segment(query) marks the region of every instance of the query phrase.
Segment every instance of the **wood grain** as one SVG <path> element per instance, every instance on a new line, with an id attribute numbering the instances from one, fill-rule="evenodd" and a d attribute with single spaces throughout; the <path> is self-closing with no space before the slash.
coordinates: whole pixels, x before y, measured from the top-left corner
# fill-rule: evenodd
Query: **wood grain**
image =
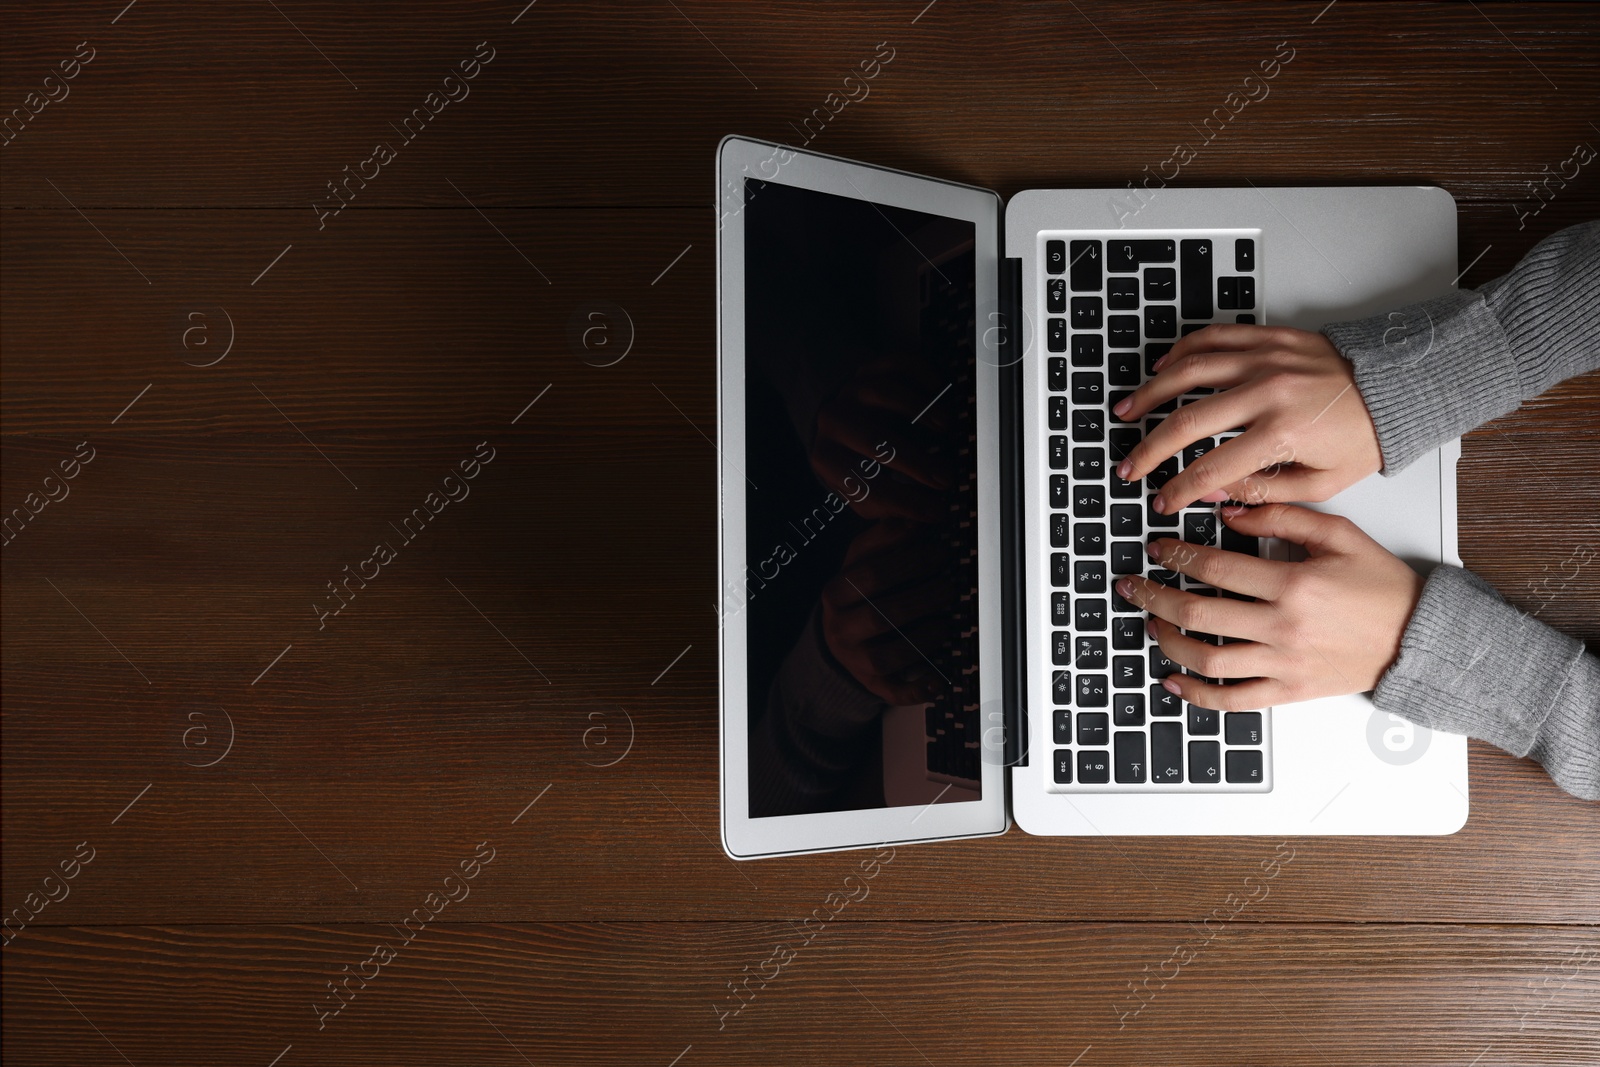
<path id="1" fill-rule="evenodd" d="M 858 854 L 735 865 L 717 847 L 713 148 L 727 132 L 787 140 L 881 41 L 895 56 L 810 147 L 995 189 L 1125 185 L 1162 161 L 1283 41 L 1295 50 L 1270 89 L 1183 169 L 1176 185 L 1437 183 L 1458 198 L 1462 286 L 1499 276 L 1542 236 L 1600 213 L 1596 165 L 1538 201 L 1532 187 L 1583 143 L 1600 144 L 1600 16 L 1581 4 L 874 4 L 838 6 L 622 2 L 166 5 L 117 1 L 7 11 L 0 118 L 87 40 L 96 56 L 0 150 L 0 463 L 7 513 L 84 440 L 96 457 L 3 551 L 2 906 L 39 912 L 3 949 L 5 1063 L 971 1063 L 1591 1064 L 1600 1059 L 1600 807 L 1563 796 L 1535 764 L 1471 745 L 1472 820 L 1448 839 L 998 839 L 910 846 L 722 1031 L 713 1010 L 857 870 Z M 1598 647 L 1600 568 L 1566 576 L 1560 562 L 1595 541 L 1600 489 L 1600 372 L 1569 381 L 1466 437 L 1460 478 L 1462 558 L 1520 607 Z M 483 841 L 497 852 L 480 879 L 320 1032 L 314 1005 Z M 495 458 L 346 608 L 318 625 L 327 589 L 485 440 Z M 412 141 L 392 131 L 483 40 L 495 57 Z M 574 343 L 572 325 L 601 304 L 625 312 L 634 344 L 620 363 Z M 333 218 L 327 187 L 382 139 L 400 150 Z M 1210 927 L 1281 847 L 1294 860 L 1210 942 Z M 44 880 L 83 841 L 96 851 L 60 901 L 39 905 Z M 1130 982 L 1160 989 L 1138 1014 Z M 1164 982 L 1177 948 L 1201 950 Z"/>
<path id="2" fill-rule="evenodd" d="M 1591 931 L 1529 927 L 1267 925 L 1239 918 L 1207 935 L 1185 924 L 983 923 L 948 925 L 846 920 L 845 914 L 805 936 L 793 923 L 605 923 L 432 926 L 404 946 L 390 926 L 60 927 L 8 949 L 6 1059 L 44 1064 L 118 1063 L 112 1044 L 136 1064 L 267 1063 L 290 1045 L 284 1064 L 600 1062 L 667 1064 L 743 1063 L 1028 1064 L 1232 1064 L 1587 1064 L 1600 1055 L 1600 939 Z M 335 1003 L 325 983 L 358 970 L 377 975 L 319 1029 L 317 1006 Z M 911 881 L 895 857 L 857 907 L 865 913 L 888 903 Z M 395 946 L 396 958 L 381 969 L 361 966 L 379 943 Z M 773 971 L 737 996 L 728 983 Z M 780 945 L 796 954 L 764 967 Z"/>

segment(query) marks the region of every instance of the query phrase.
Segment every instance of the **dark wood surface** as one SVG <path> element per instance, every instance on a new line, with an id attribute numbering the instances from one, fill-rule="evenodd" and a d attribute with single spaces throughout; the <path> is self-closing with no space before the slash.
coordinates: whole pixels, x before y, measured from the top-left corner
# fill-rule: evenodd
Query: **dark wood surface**
<path id="1" fill-rule="evenodd" d="M 1203 925 L 1280 844 L 1268 839 L 1004 839 L 900 848 L 878 879 L 720 1028 L 716 1013 L 860 861 L 850 854 L 736 866 L 716 845 L 715 458 L 712 149 L 729 131 L 783 139 L 882 41 L 895 58 L 814 140 L 816 149 L 997 188 L 1121 185 L 1160 160 L 1283 40 L 1296 58 L 1182 174 L 1182 185 L 1431 182 L 1458 197 L 1463 286 L 1494 278 L 1545 234 L 1598 213 L 1596 162 L 1539 210 L 1529 186 L 1600 135 L 1600 13 L 1580 5 L 981 4 L 772 5 L 488 3 L 174 5 L 112 2 L 8 9 L 0 103 L 12 109 L 85 40 L 95 56 L 0 152 L 0 412 L 6 513 L 87 440 L 96 458 L 4 548 L 4 910 L 20 909 L 82 841 L 95 856 L 4 950 L 4 1056 L 7 1064 L 622 1063 L 1285 1063 L 1594 1064 L 1600 1053 L 1600 809 L 1561 794 L 1535 765 L 1473 743 L 1471 821 L 1448 839 L 1300 839 L 1270 891 L 1213 935 Z M 1600 375 L 1586 375 L 1467 437 L 1461 473 L 1462 558 L 1514 601 L 1593 646 L 1600 641 L 1600 570 L 1544 586 L 1600 515 Z M 312 602 L 484 440 L 495 459 L 347 608 L 320 630 Z M 311 204 L 485 40 L 494 60 L 322 230 Z M 319 1030 L 327 990 L 486 840 L 496 857 L 447 910 Z M 636 343 L 614 367 L 587 364 L 567 336 L 574 313 L 601 300 L 626 309 Z"/>

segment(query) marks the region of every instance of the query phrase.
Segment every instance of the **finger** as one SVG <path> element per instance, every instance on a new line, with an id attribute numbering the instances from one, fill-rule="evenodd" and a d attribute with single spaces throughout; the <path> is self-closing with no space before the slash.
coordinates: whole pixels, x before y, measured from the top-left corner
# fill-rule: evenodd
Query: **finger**
<path id="1" fill-rule="evenodd" d="M 1252 429 L 1222 444 L 1190 463 L 1161 488 L 1157 510 L 1172 513 L 1203 497 L 1215 494 L 1231 484 L 1248 481 L 1252 477 L 1260 477 L 1256 472 L 1281 461 L 1286 452 L 1280 448 L 1270 453 L 1262 449 L 1263 434 L 1258 430 Z M 1163 423 L 1163 427 L 1171 422 L 1170 418 Z"/>
<path id="2" fill-rule="evenodd" d="M 1256 325 L 1213 324 L 1181 338 L 1153 367 L 1158 371 L 1188 356 L 1201 352 L 1224 351 L 1244 351 L 1268 344 L 1275 338 L 1273 328 Z"/>
<path id="3" fill-rule="evenodd" d="M 1127 481 L 1136 480 L 1188 445 L 1203 437 L 1211 436 L 1242 426 L 1249 426 L 1261 410 L 1260 401 L 1243 391 L 1229 390 L 1183 405 L 1166 417 L 1131 451 L 1117 470 L 1118 476 Z"/>
<path id="4" fill-rule="evenodd" d="M 1310 467 L 1290 466 L 1277 466 L 1249 474 L 1238 481 L 1222 487 L 1219 491 L 1226 495 L 1221 499 L 1240 501 L 1252 505 L 1276 502 L 1321 501 L 1329 499 L 1345 486 L 1333 472 Z"/>
<path id="5" fill-rule="evenodd" d="M 1279 680 L 1268 678 L 1256 678 L 1241 682 L 1221 685 L 1203 682 L 1193 676 L 1176 674 L 1164 680 L 1163 685 L 1186 701 L 1201 707 L 1221 711 L 1241 711 L 1262 709 L 1287 701 L 1288 690 Z"/>
<path id="6" fill-rule="evenodd" d="M 1143 610 L 1184 629 L 1260 641 L 1272 634 L 1274 621 L 1268 606 L 1221 597 L 1208 597 L 1174 589 L 1146 578 L 1119 578 L 1116 589 L 1123 597 Z"/>
<path id="7" fill-rule="evenodd" d="M 1165 568 L 1180 572 L 1214 587 L 1266 600 L 1275 600 L 1280 596 L 1292 564 L 1261 559 L 1246 554 L 1190 544 L 1174 538 L 1163 537 L 1147 545 L 1147 554 Z"/>
<path id="8" fill-rule="evenodd" d="M 1182 634 L 1176 626 L 1160 620 L 1152 620 L 1153 628 L 1162 652 L 1172 661 L 1208 678 L 1250 678 L 1261 676 L 1273 667 L 1273 658 L 1267 646 L 1252 642 L 1219 646 Z"/>
<path id="9" fill-rule="evenodd" d="M 1246 354 L 1195 354 L 1176 362 L 1170 362 L 1170 352 L 1164 370 L 1141 386 L 1114 407 L 1113 413 L 1127 422 L 1140 418 L 1162 403 L 1200 387 L 1229 388 L 1243 383 L 1259 366 Z"/>
<path id="10" fill-rule="evenodd" d="M 1353 523 L 1341 516 L 1324 514 L 1307 508 L 1279 503 L 1273 503 L 1254 508 L 1237 509 L 1221 508 L 1223 521 L 1240 533 L 1258 537 L 1276 537 L 1304 546 L 1312 556 L 1349 551 L 1360 546 L 1362 540 L 1371 541 Z"/>

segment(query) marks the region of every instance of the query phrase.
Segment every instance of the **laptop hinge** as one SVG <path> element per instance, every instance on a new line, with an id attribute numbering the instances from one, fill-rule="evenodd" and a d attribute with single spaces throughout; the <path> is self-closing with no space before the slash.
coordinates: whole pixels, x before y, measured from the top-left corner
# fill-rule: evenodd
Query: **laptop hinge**
<path id="1" fill-rule="evenodd" d="M 1023 360 L 1025 340 L 1021 316 L 1022 259 L 1001 257 L 998 284 L 999 337 L 1000 435 L 1002 574 L 1002 639 L 1004 647 L 1003 696 L 1004 734 L 1003 765 L 1007 767 L 1028 765 L 1025 619 L 1023 421 Z"/>

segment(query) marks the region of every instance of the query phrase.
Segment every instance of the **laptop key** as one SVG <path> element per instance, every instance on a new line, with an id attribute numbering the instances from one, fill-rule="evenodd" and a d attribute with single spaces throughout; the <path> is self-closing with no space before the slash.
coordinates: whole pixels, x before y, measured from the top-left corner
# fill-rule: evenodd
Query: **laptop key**
<path id="1" fill-rule="evenodd" d="M 1106 307 L 1111 310 L 1133 310 L 1139 308 L 1139 293 L 1138 278 L 1110 278 L 1107 285 Z"/>
<path id="2" fill-rule="evenodd" d="M 1064 279 L 1056 278 L 1047 280 L 1047 313 L 1065 315 L 1067 308 L 1066 284 Z"/>
<path id="3" fill-rule="evenodd" d="M 1064 435 L 1056 435 L 1049 438 L 1048 447 L 1048 461 L 1050 469 L 1061 470 L 1067 469 L 1068 464 L 1068 438 Z"/>
<path id="4" fill-rule="evenodd" d="M 1097 518 L 1105 516 L 1105 488 L 1096 484 L 1077 485 L 1074 494 L 1073 515 L 1077 518 Z"/>
<path id="5" fill-rule="evenodd" d="M 1143 542 L 1134 541 L 1119 542 L 1111 544 L 1111 573 L 1120 575 L 1142 574 L 1145 555 Z"/>
<path id="6" fill-rule="evenodd" d="M 1070 607 L 1070 595 L 1065 592 L 1053 592 L 1052 597 L 1052 610 L 1051 614 L 1052 624 L 1063 626 L 1069 625 L 1071 620 Z"/>
<path id="7" fill-rule="evenodd" d="M 1113 658 L 1112 671 L 1113 685 L 1120 689 L 1142 689 L 1145 683 L 1143 658 L 1137 656 L 1117 656 Z M 1142 703 L 1142 694 L 1137 694 Z"/>
<path id="8" fill-rule="evenodd" d="M 1176 308 L 1171 305 L 1157 305 L 1144 308 L 1144 324 L 1146 336 L 1154 338 L 1172 338 L 1177 336 L 1177 325 Z"/>
<path id="9" fill-rule="evenodd" d="M 1073 403 L 1083 405 L 1100 405 L 1104 398 L 1104 379 L 1102 374 L 1091 371 L 1089 372 L 1074 372 L 1071 377 L 1072 381 L 1071 392 Z"/>
<path id="10" fill-rule="evenodd" d="M 1144 299 L 1149 302 L 1165 302 L 1175 300 L 1177 296 L 1176 271 L 1169 267 L 1150 267 L 1144 273 Z"/>
<path id="11" fill-rule="evenodd" d="M 1142 524 L 1141 509 L 1136 505 L 1118 504 L 1111 507 L 1110 533 L 1114 538 L 1139 537 L 1142 533 Z"/>
<path id="12" fill-rule="evenodd" d="M 1150 713 L 1154 716 L 1176 716 L 1180 714 L 1182 702 L 1178 696 L 1170 692 L 1158 683 L 1149 687 L 1150 703 Z"/>
<path id="13" fill-rule="evenodd" d="M 1174 455 L 1164 460 L 1147 475 L 1147 483 L 1151 491 L 1159 492 L 1165 485 L 1169 481 L 1179 473 L 1179 459 Z"/>
<path id="14" fill-rule="evenodd" d="M 1059 588 L 1067 587 L 1070 582 L 1070 554 L 1063 552 L 1051 554 L 1051 580 L 1052 586 Z"/>
<path id="15" fill-rule="evenodd" d="M 1239 277 L 1237 282 L 1238 308 L 1243 309 L 1250 309 L 1255 307 L 1255 300 L 1254 279 L 1250 277 Z"/>
<path id="16" fill-rule="evenodd" d="M 1091 522 L 1079 522 L 1074 525 L 1074 549 L 1079 556 L 1103 556 L 1106 550 L 1107 540 L 1105 523 Z"/>
<path id="17" fill-rule="evenodd" d="M 1180 306 L 1182 317 L 1189 320 L 1210 320 L 1213 314 L 1212 297 L 1213 266 L 1212 261 L 1212 242 L 1208 239 L 1185 239 L 1180 242 Z"/>
<path id="18" fill-rule="evenodd" d="M 1109 762 L 1105 751 L 1081 750 L 1077 752 L 1077 770 L 1079 782 L 1083 784 L 1106 784 L 1109 780 Z"/>
<path id="19" fill-rule="evenodd" d="M 1221 546 L 1224 550 L 1242 553 L 1253 556 L 1259 555 L 1259 538 L 1244 535 L 1237 532 L 1227 525 L 1223 525 L 1221 529 Z"/>
<path id="20" fill-rule="evenodd" d="M 1255 244 L 1253 239 L 1242 238 L 1235 241 L 1235 270 L 1242 273 L 1251 272 L 1255 269 Z"/>
<path id="21" fill-rule="evenodd" d="M 1229 713 L 1224 716 L 1224 738 L 1230 746 L 1253 746 L 1262 744 L 1262 717 L 1260 712 L 1246 712 L 1242 713 Z"/>
<path id="22" fill-rule="evenodd" d="M 1068 375 L 1066 359 L 1059 357 L 1053 357 L 1048 360 L 1048 388 L 1054 392 L 1065 392 L 1068 387 Z"/>
<path id="23" fill-rule="evenodd" d="M 1077 717 L 1076 744 L 1088 746 L 1100 746 L 1109 743 L 1109 727 L 1108 716 L 1104 713 L 1081 712 Z"/>
<path id="24" fill-rule="evenodd" d="M 1216 736 L 1219 732 L 1219 713 L 1214 710 L 1201 707 L 1190 703 L 1188 707 L 1188 733 L 1193 736 Z"/>
<path id="25" fill-rule="evenodd" d="M 1107 628 L 1108 605 L 1106 599 L 1079 597 L 1075 605 L 1075 619 L 1076 629 L 1083 632 L 1104 632 Z"/>
<path id="26" fill-rule="evenodd" d="M 1149 728 L 1151 781 L 1157 783 L 1183 783 L 1182 723 L 1177 722 L 1152 722 Z"/>
<path id="27" fill-rule="evenodd" d="M 1074 292 L 1099 292 L 1102 285 L 1102 261 L 1099 241 L 1077 240 L 1071 243 L 1071 285 Z"/>
<path id="28" fill-rule="evenodd" d="M 1060 548 L 1070 547 L 1070 516 L 1064 512 L 1056 512 L 1051 515 L 1051 526 L 1050 539 L 1051 547 Z"/>
<path id="29" fill-rule="evenodd" d="M 1115 617 L 1112 624 L 1112 648 L 1119 650 L 1138 650 L 1143 648 L 1145 637 L 1143 621 L 1137 618 Z"/>
<path id="30" fill-rule="evenodd" d="M 1057 666 L 1071 666 L 1071 635 L 1064 631 L 1059 631 L 1052 634 L 1052 663 Z"/>
<path id="31" fill-rule="evenodd" d="M 1069 423 L 1069 414 L 1068 401 L 1065 396 L 1049 396 L 1048 421 L 1050 430 L 1067 430 Z"/>
<path id="32" fill-rule="evenodd" d="M 1076 702 L 1079 707 L 1106 707 L 1109 702 L 1109 690 L 1108 679 L 1105 674 L 1080 674 L 1077 681 Z M 1082 727 L 1080 726 L 1079 737 L 1082 745 Z M 1103 721 L 1105 717 L 1103 714 L 1098 717 Z"/>
<path id="33" fill-rule="evenodd" d="M 1239 297 L 1237 285 L 1239 279 L 1232 277 L 1222 277 L 1217 279 L 1217 310 L 1235 310 L 1240 308 Z"/>
<path id="34" fill-rule="evenodd" d="M 1074 760 L 1073 753 L 1069 750 L 1056 750 L 1054 764 L 1054 781 L 1058 784 L 1073 784 L 1073 768 Z"/>
<path id="35" fill-rule="evenodd" d="M 1046 245 L 1045 260 L 1048 274 L 1062 274 L 1067 267 L 1066 250 L 1066 242 L 1062 240 L 1047 240 Z"/>
<path id="36" fill-rule="evenodd" d="M 1062 709 L 1056 709 L 1053 713 L 1053 740 L 1056 745 L 1072 744 L 1072 715 L 1070 710 Z"/>
<path id="37" fill-rule="evenodd" d="M 1104 594 L 1107 589 L 1107 579 L 1104 560 L 1078 560 L 1074 566 L 1074 579 L 1073 591 L 1079 594 Z"/>
<path id="38" fill-rule="evenodd" d="M 1159 646 L 1153 646 L 1148 650 L 1150 678 L 1159 680 L 1179 672 L 1180 668 L 1166 656 Z"/>
<path id="39" fill-rule="evenodd" d="M 1105 474 L 1105 449 L 1096 447 L 1077 447 L 1072 450 L 1073 476 L 1081 481 L 1097 481 Z"/>
<path id="40" fill-rule="evenodd" d="M 1214 741 L 1190 741 L 1188 747 L 1190 781 L 1200 783 L 1214 783 L 1220 781 L 1220 745 Z"/>
<path id="41" fill-rule="evenodd" d="M 1058 705 L 1070 705 L 1073 697 L 1072 675 L 1068 670 L 1055 671 L 1052 677 L 1052 691 L 1054 703 Z"/>
<path id="42" fill-rule="evenodd" d="M 1070 314 L 1073 328 L 1079 330 L 1097 330 L 1101 328 L 1103 305 L 1100 297 L 1078 297 L 1071 297 Z"/>
<path id="43" fill-rule="evenodd" d="M 1113 472 L 1109 477 L 1110 496 L 1114 499 L 1137 499 L 1144 495 L 1142 484 L 1138 481 L 1129 482 L 1122 479 Z"/>
<path id="44" fill-rule="evenodd" d="M 1073 367 L 1098 367 L 1104 364 L 1104 340 L 1097 334 L 1074 334 L 1071 340 L 1072 363 Z"/>
<path id="45" fill-rule="evenodd" d="M 1134 449 L 1142 438 L 1140 431 L 1136 428 L 1112 427 L 1109 433 L 1110 451 L 1111 459 L 1119 463 Z"/>
<path id="46" fill-rule="evenodd" d="M 1131 351 L 1114 351 L 1108 361 L 1107 368 L 1109 384 L 1119 386 L 1138 386 L 1141 382 L 1141 370 L 1138 353 Z"/>
<path id="47" fill-rule="evenodd" d="M 1069 506 L 1070 492 L 1070 479 L 1065 475 L 1051 475 L 1050 480 L 1050 505 L 1052 509 L 1064 509 Z"/>
<path id="48" fill-rule="evenodd" d="M 1183 540 L 1191 544 L 1209 546 L 1215 544 L 1217 519 L 1214 513 L 1185 513 L 1183 517 Z"/>
<path id="49" fill-rule="evenodd" d="M 1107 243 L 1106 255 L 1107 271 L 1115 273 L 1135 273 L 1142 263 L 1170 263 L 1174 261 L 1174 242 L 1169 239 L 1113 240 Z"/>
<path id="50" fill-rule="evenodd" d="M 1260 783 L 1263 779 L 1263 753 L 1259 750 L 1230 750 L 1226 755 L 1226 781 L 1230 783 Z"/>
<path id="51" fill-rule="evenodd" d="M 1079 637 L 1076 642 L 1075 665 L 1079 670 L 1106 670 L 1108 657 L 1107 640 L 1103 637 Z"/>
<path id="52" fill-rule="evenodd" d="M 1172 347 L 1172 343 L 1153 343 L 1146 345 L 1144 349 L 1145 359 L 1145 372 L 1147 376 L 1155 376 L 1154 366 L 1155 362 L 1168 353 Z"/>
<path id="53" fill-rule="evenodd" d="M 1113 315 L 1108 318 L 1107 332 L 1109 345 L 1113 348 L 1137 348 L 1140 344 L 1140 330 L 1139 317 L 1135 315 Z"/>
<path id="54" fill-rule="evenodd" d="M 1143 726 L 1145 722 L 1144 697 L 1143 693 L 1115 693 L 1113 699 L 1113 720 L 1115 725 L 1121 727 Z"/>
<path id="55" fill-rule="evenodd" d="M 1048 331 L 1047 346 L 1049 352 L 1065 352 L 1067 348 L 1067 336 L 1066 320 L 1059 318 L 1049 318 L 1048 323 Z"/>
<path id="56" fill-rule="evenodd" d="M 1072 437 L 1075 442 L 1097 442 L 1105 439 L 1104 413 L 1097 409 L 1079 409 L 1072 412 Z"/>
<path id="57" fill-rule="evenodd" d="M 1118 783 L 1127 784 L 1143 783 L 1146 777 L 1145 768 L 1145 735 L 1138 731 L 1125 730 L 1115 732 L 1113 752 L 1115 768 L 1115 779 Z"/>

